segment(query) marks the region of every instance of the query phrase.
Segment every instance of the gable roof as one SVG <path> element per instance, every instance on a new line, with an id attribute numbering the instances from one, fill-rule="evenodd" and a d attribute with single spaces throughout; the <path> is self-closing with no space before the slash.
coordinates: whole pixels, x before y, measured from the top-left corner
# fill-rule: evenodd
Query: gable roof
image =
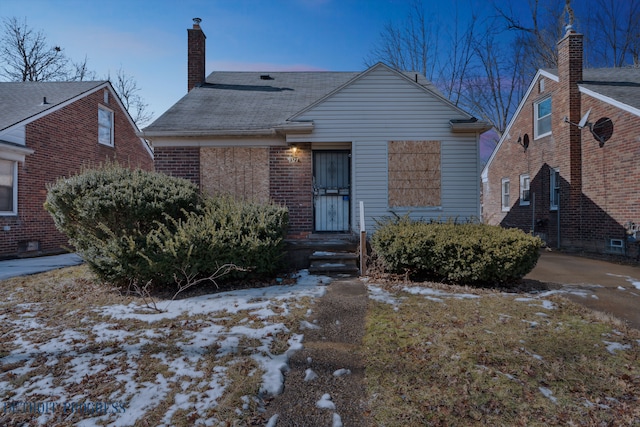
<path id="1" fill-rule="evenodd" d="M 169 135 L 173 136 L 266 134 L 273 134 L 277 128 L 281 128 L 286 125 L 287 121 L 302 111 L 322 100 L 364 75 L 373 68 L 386 65 L 379 63 L 363 72 L 213 72 L 207 78 L 205 83 L 194 88 L 150 125 L 142 130 L 145 137 Z M 398 74 L 420 86 L 446 101 L 433 85 L 418 73 L 406 72 Z"/>
<path id="2" fill-rule="evenodd" d="M 583 80 L 578 83 L 580 92 L 591 96 L 599 100 L 636 115 L 640 117 L 640 68 L 584 68 L 583 73 Z M 535 75 L 515 112 L 482 172 L 482 178 L 485 179 L 493 159 L 504 141 L 508 136 L 512 125 L 516 119 L 540 76 L 545 76 L 559 82 L 557 69 L 540 69 Z"/>
<path id="3" fill-rule="evenodd" d="M 0 131 L 55 109 L 81 96 L 99 89 L 104 86 L 108 85 L 108 81 L 88 81 L 84 82 L 0 82 L 0 118 Z M 46 97 L 46 104 L 42 103 Z"/>
<path id="4" fill-rule="evenodd" d="M 640 68 L 585 68 L 583 71 L 583 79 L 578 84 L 580 91 L 627 110 L 638 115 L 640 115 Z M 547 72 L 557 78 L 558 74 L 556 69 L 546 69 Z M 630 109 L 624 107 L 624 106 L 632 107 Z"/>

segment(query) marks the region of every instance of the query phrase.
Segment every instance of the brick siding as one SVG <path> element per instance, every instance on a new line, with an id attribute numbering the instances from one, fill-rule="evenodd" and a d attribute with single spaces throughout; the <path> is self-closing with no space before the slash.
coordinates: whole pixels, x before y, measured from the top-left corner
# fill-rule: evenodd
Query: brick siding
<path id="1" fill-rule="evenodd" d="M 131 126 L 125 113 L 119 109 L 115 102 L 106 105 L 114 111 L 114 147 L 98 144 L 98 105 L 103 105 L 103 91 L 100 90 L 31 123 L 26 126 L 26 146 L 34 151 L 32 155 L 27 155 L 24 164 L 18 162 L 18 216 L 0 217 L 0 257 L 10 257 L 24 253 L 26 242 L 37 241 L 40 245 L 40 253 L 51 253 L 62 252 L 68 245 L 66 237 L 57 231 L 49 214 L 43 207 L 47 193 L 46 186 L 60 177 L 70 176 L 79 172 L 83 166 L 96 166 L 107 159 L 116 160 L 120 163 L 149 170 L 153 170 L 153 160 Z M 3 230 L 8 226 L 10 231 Z"/>
<path id="2" fill-rule="evenodd" d="M 550 211 L 550 168 L 559 167 L 561 176 L 560 225 L 561 247 L 604 253 L 609 238 L 625 239 L 624 225 L 627 221 L 640 222 L 640 193 L 637 186 L 640 181 L 640 138 L 637 132 L 640 122 L 639 117 L 579 92 L 577 83 L 582 76 L 569 71 L 570 49 L 562 49 L 562 41 L 559 45 L 560 49 L 559 84 L 545 77 L 545 92 L 540 94 L 538 80 L 510 129 L 510 137 L 504 140 L 488 171 L 488 181 L 483 187 L 483 216 L 486 222 L 530 231 L 534 222 L 536 231 L 545 235 L 550 246 L 557 247 L 557 211 Z M 533 140 L 534 102 L 552 94 L 552 135 Z M 572 123 L 578 123 L 583 114 L 590 109 L 589 123 L 607 117 L 613 120 L 614 130 L 611 139 L 601 147 L 588 128 L 580 129 L 563 121 L 566 115 Z M 531 180 L 531 193 L 536 195 L 535 205 L 521 206 L 518 198 L 520 174 L 529 173 Z M 501 212 L 501 181 L 504 177 L 511 181 L 511 207 L 509 212 Z M 527 151 L 515 141 L 526 133 L 532 138 Z M 635 255 L 638 247 L 630 247 L 630 255 Z M 571 49 L 583 49 L 579 43 Z"/>

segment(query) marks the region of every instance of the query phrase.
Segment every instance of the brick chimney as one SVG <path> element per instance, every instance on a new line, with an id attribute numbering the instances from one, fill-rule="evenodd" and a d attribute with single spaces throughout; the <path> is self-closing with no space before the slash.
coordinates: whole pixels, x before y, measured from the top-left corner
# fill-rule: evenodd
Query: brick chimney
<path id="1" fill-rule="evenodd" d="M 200 26 L 201 18 L 193 18 L 193 29 L 188 29 L 188 91 L 197 86 L 205 82 L 205 43 L 206 37 Z"/>
<path id="2" fill-rule="evenodd" d="M 554 115 L 558 132 L 554 133 L 559 153 L 558 157 L 561 176 L 566 183 L 566 188 L 561 188 L 561 206 L 565 207 L 563 214 L 566 222 L 564 236 L 570 240 L 579 238 L 582 225 L 582 130 L 575 125 L 564 122 L 564 116 L 572 123 L 579 123 L 582 116 L 581 99 L 578 84 L 583 78 L 583 35 L 576 32 L 570 23 L 566 28 L 565 36 L 558 42 L 558 67 L 559 87 L 557 95 L 553 101 L 552 109 L 558 112 Z"/>

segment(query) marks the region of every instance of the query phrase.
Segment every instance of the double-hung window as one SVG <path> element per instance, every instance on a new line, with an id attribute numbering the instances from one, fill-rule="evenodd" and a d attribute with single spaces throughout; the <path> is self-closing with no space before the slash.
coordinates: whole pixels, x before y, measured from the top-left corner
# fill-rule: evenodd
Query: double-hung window
<path id="1" fill-rule="evenodd" d="M 110 110 L 102 106 L 98 106 L 98 142 L 105 145 L 112 146 L 114 145 L 114 134 L 113 130 L 114 124 L 113 115 L 113 111 Z"/>
<path id="2" fill-rule="evenodd" d="M 526 205 L 530 205 L 530 177 L 527 173 L 523 175 L 520 175 L 520 205 L 522 206 Z"/>
<path id="3" fill-rule="evenodd" d="M 547 135 L 550 135 L 552 131 L 551 126 L 551 118 L 552 102 L 551 97 L 549 97 L 534 103 L 534 139 L 540 138 Z"/>
<path id="4" fill-rule="evenodd" d="M 560 176 L 558 168 L 550 168 L 550 210 L 557 210 L 559 206 L 560 188 Z"/>
<path id="5" fill-rule="evenodd" d="M 16 168 L 17 162 L 3 159 L 0 159 L 0 216 L 15 215 L 17 210 L 17 166 Z"/>
<path id="6" fill-rule="evenodd" d="M 502 202 L 502 211 L 509 211 L 510 209 L 510 183 L 509 179 L 503 177 L 501 186 Z"/>

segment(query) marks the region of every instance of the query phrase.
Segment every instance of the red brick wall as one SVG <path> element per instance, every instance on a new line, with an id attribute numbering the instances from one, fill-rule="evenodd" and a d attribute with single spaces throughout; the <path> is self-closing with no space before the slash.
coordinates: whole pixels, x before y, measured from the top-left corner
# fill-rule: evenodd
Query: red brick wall
<path id="1" fill-rule="evenodd" d="M 528 232 L 536 220 L 535 231 L 546 235 L 550 244 L 555 245 L 557 212 L 550 210 L 550 168 L 559 166 L 556 156 L 558 140 L 557 135 L 563 131 L 562 118 L 558 119 L 563 113 L 562 106 L 557 104 L 556 97 L 558 90 L 558 83 L 549 78 L 543 76 L 544 84 L 544 91 L 540 92 L 540 80 L 535 82 L 533 89 L 525 101 L 519 115 L 515 119 L 510 130 L 510 135 L 502 144 L 499 151 L 495 155 L 488 173 L 488 183 L 483 186 L 483 218 L 487 223 L 509 227 L 516 227 Z M 534 139 L 534 103 L 552 95 L 552 134 L 538 139 Z M 520 206 L 520 174 L 528 174 L 530 178 L 530 192 L 535 199 L 528 205 Z M 502 213 L 501 202 L 501 180 L 508 177 L 511 185 L 510 210 Z M 518 138 L 524 139 L 526 134 L 529 139 L 528 149 L 517 143 Z"/>
<path id="2" fill-rule="evenodd" d="M 124 112 L 120 110 L 110 94 L 111 103 L 105 105 L 114 111 L 114 147 L 98 144 L 98 105 L 103 104 L 103 91 L 100 90 L 27 125 L 26 130 L 27 147 L 35 151 L 32 155 L 27 155 L 24 164 L 18 163 L 18 216 L 0 217 L 0 257 L 16 256 L 26 241 L 39 241 L 41 253 L 60 252 L 67 244 L 67 238 L 57 231 L 50 216 L 43 207 L 46 197 L 46 184 L 54 181 L 59 177 L 70 176 L 79 172 L 82 166 L 96 165 L 108 159 L 116 159 L 120 163 L 152 170 L 153 160 L 131 126 Z M 11 231 L 3 231 L 4 226 L 9 226 Z"/>
<path id="3" fill-rule="evenodd" d="M 569 90 L 546 78 L 546 94 L 552 93 L 552 135 L 537 140 L 533 140 L 533 103 L 544 95 L 538 92 L 538 81 L 524 104 L 523 108 L 511 127 L 510 137 L 505 140 L 496 154 L 488 173 L 488 181 L 483 187 L 483 215 L 486 222 L 520 228 L 526 231 L 531 229 L 532 219 L 539 220 L 535 231 L 544 233 L 550 246 L 557 247 L 557 211 L 550 211 L 549 200 L 550 196 L 549 167 L 559 167 L 561 176 L 561 210 L 560 238 L 562 247 L 604 253 L 610 238 L 623 239 L 625 235 L 624 225 L 627 221 L 640 222 L 640 192 L 637 187 L 640 180 L 640 140 L 637 130 L 640 126 L 640 117 L 580 93 L 580 111 L 569 112 Z M 566 115 L 575 124 L 591 108 L 589 122 L 594 123 L 599 119 L 610 117 L 614 127 L 612 138 L 601 147 L 586 127 L 581 130 L 563 121 Z M 529 173 L 531 180 L 531 192 L 536 194 L 536 206 L 520 206 L 518 199 L 519 177 L 523 173 Z M 501 212 L 501 178 L 510 178 L 512 191 L 510 212 Z M 526 153 L 515 141 L 526 133 L 532 138 Z M 630 255 L 635 256 L 638 247 L 629 246 Z"/>
<path id="4" fill-rule="evenodd" d="M 200 187 L 200 147 L 158 147 L 154 149 L 155 167 L 156 171 L 172 176 L 187 179 Z"/>
<path id="5" fill-rule="evenodd" d="M 299 161 L 291 164 L 288 159 L 291 154 L 291 148 L 285 147 L 270 147 L 270 190 L 271 198 L 274 202 L 286 205 L 289 210 L 289 238 L 304 237 L 313 231 L 313 205 L 312 182 L 312 158 L 311 144 L 297 144 L 297 154 Z"/>

